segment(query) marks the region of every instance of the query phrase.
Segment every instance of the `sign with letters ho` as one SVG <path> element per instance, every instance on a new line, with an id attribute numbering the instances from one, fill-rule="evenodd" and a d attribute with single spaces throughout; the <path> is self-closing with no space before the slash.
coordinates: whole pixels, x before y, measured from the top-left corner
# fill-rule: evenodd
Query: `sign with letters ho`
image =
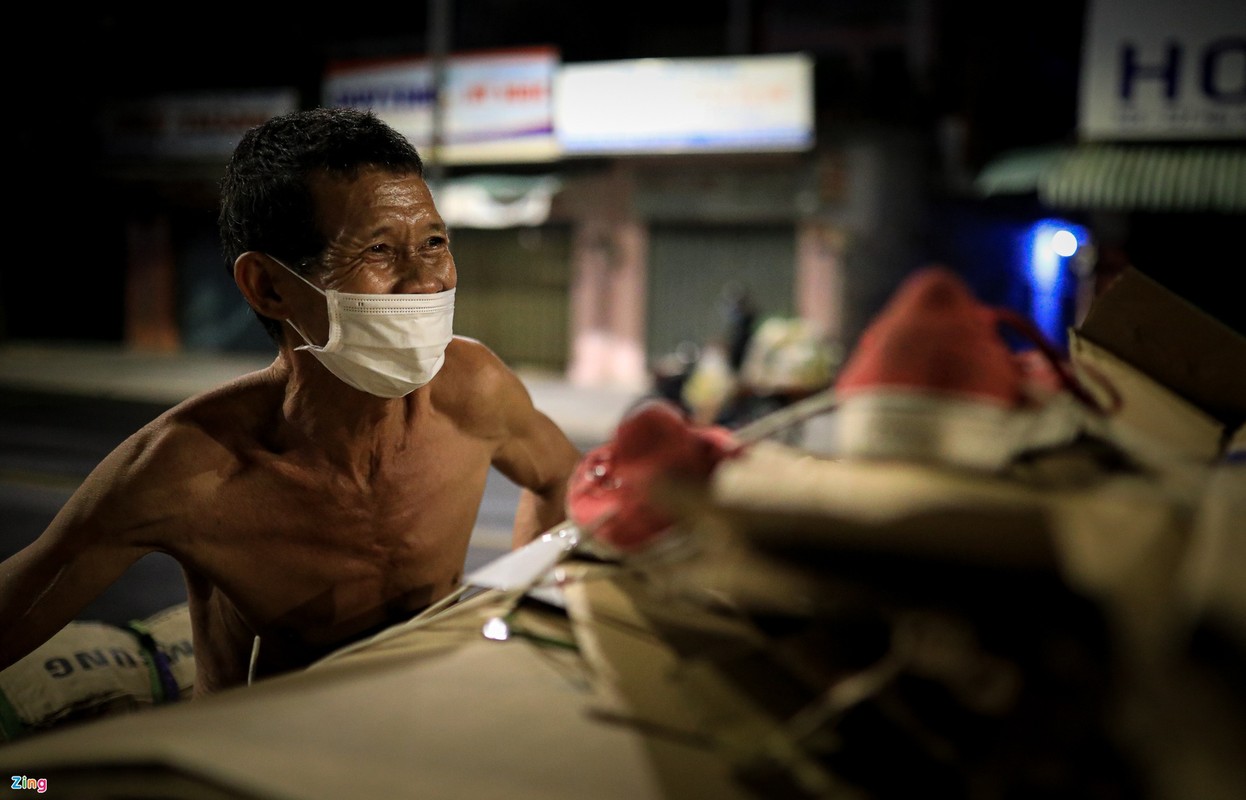
<path id="1" fill-rule="evenodd" d="M 1088 6 L 1079 102 L 1079 137 L 1084 140 L 1246 139 L 1246 3 L 1241 0 L 1196 0 L 1139 3 L 1134 0 L 1093 0 Z"/>

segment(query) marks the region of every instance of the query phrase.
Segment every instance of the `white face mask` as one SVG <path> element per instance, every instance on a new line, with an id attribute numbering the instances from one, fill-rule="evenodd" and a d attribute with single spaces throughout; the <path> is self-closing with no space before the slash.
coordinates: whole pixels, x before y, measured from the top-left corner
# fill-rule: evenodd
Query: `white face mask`
<path id="1" fill-rule="evenodd" d="M 324 346 L 316 346 L 292 321 L 286 320 L 306 343 L 296 349 L 309 351 L 335 376 L 356 389 L 380 397 L 395 398 L 404 396 L 432 380 L 444 363 L 446 346 L 451 342 L 455 289 L 432 294 L 356 294 L 320 289 L 283 263 L 277 262 L 327 298 L 329 337 Z"/>

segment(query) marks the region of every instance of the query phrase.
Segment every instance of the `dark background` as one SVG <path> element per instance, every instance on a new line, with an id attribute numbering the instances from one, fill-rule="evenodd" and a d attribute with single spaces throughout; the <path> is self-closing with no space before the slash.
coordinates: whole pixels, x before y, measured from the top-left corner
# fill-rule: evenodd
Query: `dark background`
<path id="1" fill-rule="evenodd" d="M 541 45 L 556 45 L 564 62 L 650 57 L 693 57 L 802 51 L 814 56 L 818 128 L 864 120 L 919 130 L 934 151 L 942 124 L 955 119 L 964 124 L 964 167 L 972 172 L 1010 148 L 1073 140 L 1084 2 L 1013 3 L 898 0 L 702 0 L 616 4 L 529 0 L 445 0 L 437 7 L 426 1 L 399 5 L 331 6 L 282 14 L 257 5 L 227 4 L 149 8 L 98 6 L 67 11 L 47 3 L 24 11 L 24 23 L 12 26 L 10 57 L 15 78 L 8 108 L 14 137 L 8 167 L 10 199 L 9 256 L 0 265 L 0 338 L 122 340 L 126 211 L 161 200 L 107 176 L 92 125 L 98 110 L 119 99 L 198 90 L 289 86 L 299 89 L 305 106 L 319 102 L 321 75 L 331 61 L 365 57 L 426 55 L 443 46 L 447 52 Z M 199 202 L 205 228 L 214 215 L 213 198 L 166 197 L 184 207 Z M 936 229 L 929 244 L 932 259 L 948 246 Z M 167 184 L 164 193 L 203 192 L 203 188 Z M 429 27 L 434 9 L 444 9 L 445 28 Z M 31 299 L 54 290 L 55 309 Z"/>

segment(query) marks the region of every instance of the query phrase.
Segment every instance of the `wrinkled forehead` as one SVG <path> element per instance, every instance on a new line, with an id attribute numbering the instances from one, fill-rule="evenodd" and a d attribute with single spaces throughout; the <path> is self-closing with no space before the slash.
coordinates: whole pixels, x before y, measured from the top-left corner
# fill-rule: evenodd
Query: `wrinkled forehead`
<path id="1" fill-rule="evenodd" d="M 339 175 L 321 172 L 309 180 L 318 227 L 329 236 L 348 230 L 371 229 L 381 225 L 442 223 L 425 180 L 416 172 L 394 172 L 379 168 L 365 168 L 352 175 Z"/>

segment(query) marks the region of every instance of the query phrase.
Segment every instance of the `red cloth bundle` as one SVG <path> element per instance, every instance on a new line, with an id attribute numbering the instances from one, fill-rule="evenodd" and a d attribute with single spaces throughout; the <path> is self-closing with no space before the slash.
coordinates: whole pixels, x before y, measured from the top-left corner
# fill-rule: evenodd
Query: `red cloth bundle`
<path id="1" fill-rule="evenodd" d="M 704 484 L 722 460 L 738 452 L 740 448 L 727 429 L 714 426 L 693 426 L 678 406 L 666 401 L 654 400 L 639 406 L 620 423 L 612 440 L 588 452 L 578 465 L 570 480 L 568 492 L 568 511 L 570 519 L 596 540 L 621 553 L 636 552 L 646 547 L 667 531 L 675 521 L 669 512 L 652 501 L 654 487 L 665 481 Z"/>

